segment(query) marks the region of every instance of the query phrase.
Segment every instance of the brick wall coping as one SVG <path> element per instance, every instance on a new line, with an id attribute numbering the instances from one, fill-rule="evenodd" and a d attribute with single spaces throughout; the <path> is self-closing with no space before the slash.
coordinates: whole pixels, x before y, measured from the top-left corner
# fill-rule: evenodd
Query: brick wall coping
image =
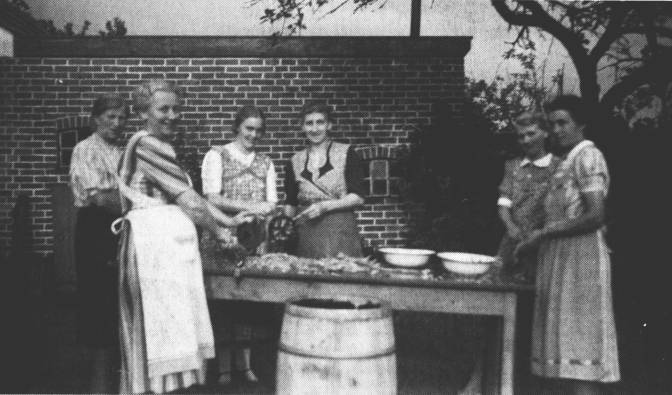
<path id="1" fill-rule="evenodd" d="M 298 37 L 236 36 L 129 36 L 116 39 L 105 39 L 97 37 L 63 38 L 54 39 L 32 38 L 17 38 L 15 44 L 15 57 L 22 57 L 388 57 L 463 57 L 470 50 L 471 36 L 417 37 L 391 37 L 381 36 L 351 37 L 347 36 L 335 37 L 308 36 Z"/>

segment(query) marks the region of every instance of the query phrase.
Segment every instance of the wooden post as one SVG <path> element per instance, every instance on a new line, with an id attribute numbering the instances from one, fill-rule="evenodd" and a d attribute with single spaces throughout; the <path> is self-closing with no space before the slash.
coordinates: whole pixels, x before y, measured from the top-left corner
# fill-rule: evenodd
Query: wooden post
<path id="1" fill-rule="evenodd" d="M 412 0 L 411 11 L 411 20 L 410 37 L 419 37 L 420 35 L 421 8 L 421 4 L 422 0 Z"/>

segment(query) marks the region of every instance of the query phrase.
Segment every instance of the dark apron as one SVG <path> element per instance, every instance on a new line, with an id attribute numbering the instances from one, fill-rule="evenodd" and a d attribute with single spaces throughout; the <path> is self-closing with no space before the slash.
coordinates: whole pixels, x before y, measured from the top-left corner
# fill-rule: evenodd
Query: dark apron
<path id="1" fill-rule="evenodd" d="M 302 221 L 297 225 L 298 237 L 297 255 L 301 257 L 314 258 L 334 257 L 341 253 L 348 256 L 355 257 L 359 257 L 363 256 L 360 236 L 356 222 L 355 212 L 349 210 L 331 212 L 312 220 L 308 219 Z"/>

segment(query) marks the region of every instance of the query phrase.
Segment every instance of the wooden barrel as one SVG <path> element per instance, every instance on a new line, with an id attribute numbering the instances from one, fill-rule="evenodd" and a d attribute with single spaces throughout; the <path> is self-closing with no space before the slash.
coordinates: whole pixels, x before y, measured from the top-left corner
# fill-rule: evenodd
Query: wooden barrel
<path id="1" fill-rule="evenodd" d="M 289 301 L 285 307 L 279 347 L 277 377 L 277 394 L 395 394 L 397 390 L 395 344 L 391 310 L 389 305 L 377 300 L 353 297 L 326 299 L 299 299 Z"/>

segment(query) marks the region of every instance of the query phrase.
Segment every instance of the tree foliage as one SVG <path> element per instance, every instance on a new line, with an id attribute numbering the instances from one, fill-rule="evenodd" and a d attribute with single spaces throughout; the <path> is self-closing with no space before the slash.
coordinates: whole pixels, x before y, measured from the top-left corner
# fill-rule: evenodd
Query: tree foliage
<path id="1" fill-rule="evenodd" d="M 590 107 L 594 107 L 596 114 L 607 116 L 627 113 L 623 111 L 624 101 L 643 103 L 648 101 L 632 100 L 631 95 L 641 95 L 642 89 L 664 101 L 672 79 L 672 29 L 672 2 L 595 1 L 547 0 L 491 0 L 491 4 L 498 13 L 517 33 L 509 51 L 504 56 L 508 58 L 517 57 L 523 51 L 534 50 L 534 41 L 529 32 L 533 30 L 552 35 L 565 47 L 577 71 L 581 95 Z M 354 12 L 373 6 L 383 7 L 387 0 L 274 0 L 272 6 L 265 8 L 261 21 L 275 25 L 280 24 L 280 28 L 274 34 L 296 34 L 306 29 L 305 15 L 307 11 L 333 13 L 349 4 L 354 7 Z M 608 87 L 605 80 L 599 78 L 599 73 L 609 70 L 614 75 Z M 662 106 L 663 116 L 669 118 L 670 114 L 665 113 L 669 106 Z M 253 4 L 261 4 L 263 0 L 249 0 Z"/>
<path id="2" fill-rule="evenodd" d="M 55 37 L 82 37 L 87 35 L 92 23 L 88 20 L 84 20 L 80 28 L 76 30 L 73 22 L 68 22 L 62 27 L 56 26 L 53 20 L 44 20 L 36 19 L 30 12 L 30 6 L 23 0 L 0 0 L 4 4 L 9 6 L 26 17 L 34 21 L 46 36 Z M 102 37 L 107 38 L 120 37 L 125 36 L 127 32 L 124 21 L 117 16 L 111 21 L 106 21 L 105 30 L 101 30 L 97 33 Z"/>
<path id="3" fill-rule="evenodd" d="M 672 64 L 672 3 L 667 2 L 599 1 L 570 1 L 548 0 L 527 1 L 511 0 L 491 0 L 492 5 L 502 18 L 519 32 L 512 46 L 528 45 L 531 41 L 529 33 L 531 29 L 538 29 L 555 37 L 567 50 L 577 70 L 582 98 L 604 115 L 608 115 L 617 107 L 622 107 L 623 100 L 644 85 L 655 87 L 664 91 L 672 80 L 672 73 L 668 72 Z M 613 82 L 601 96 L 598 72 L 611 68 L 614 75 Z"/>
<path id="4" fill-rule="evenodd" d="M 272 7 L 265 7 L 263 16 L 259 17 L 262 23 L 269 23 L 273 25 L 280 24 L 280 28 L 273 35 L 291 34 L 299 34 L 308 27 L 305 22 L 306 9 L 315 13 L 327 8 L 326 15 L 334 13 L 349 3 L 354 5 L 354 13 L 378 3 L 379 7 L 383 7 L 388 0 L 282 0 L 274 0 Z M 262 0 L 248 0 L 251 5 L 267 4 L 269 2 Z"/>

